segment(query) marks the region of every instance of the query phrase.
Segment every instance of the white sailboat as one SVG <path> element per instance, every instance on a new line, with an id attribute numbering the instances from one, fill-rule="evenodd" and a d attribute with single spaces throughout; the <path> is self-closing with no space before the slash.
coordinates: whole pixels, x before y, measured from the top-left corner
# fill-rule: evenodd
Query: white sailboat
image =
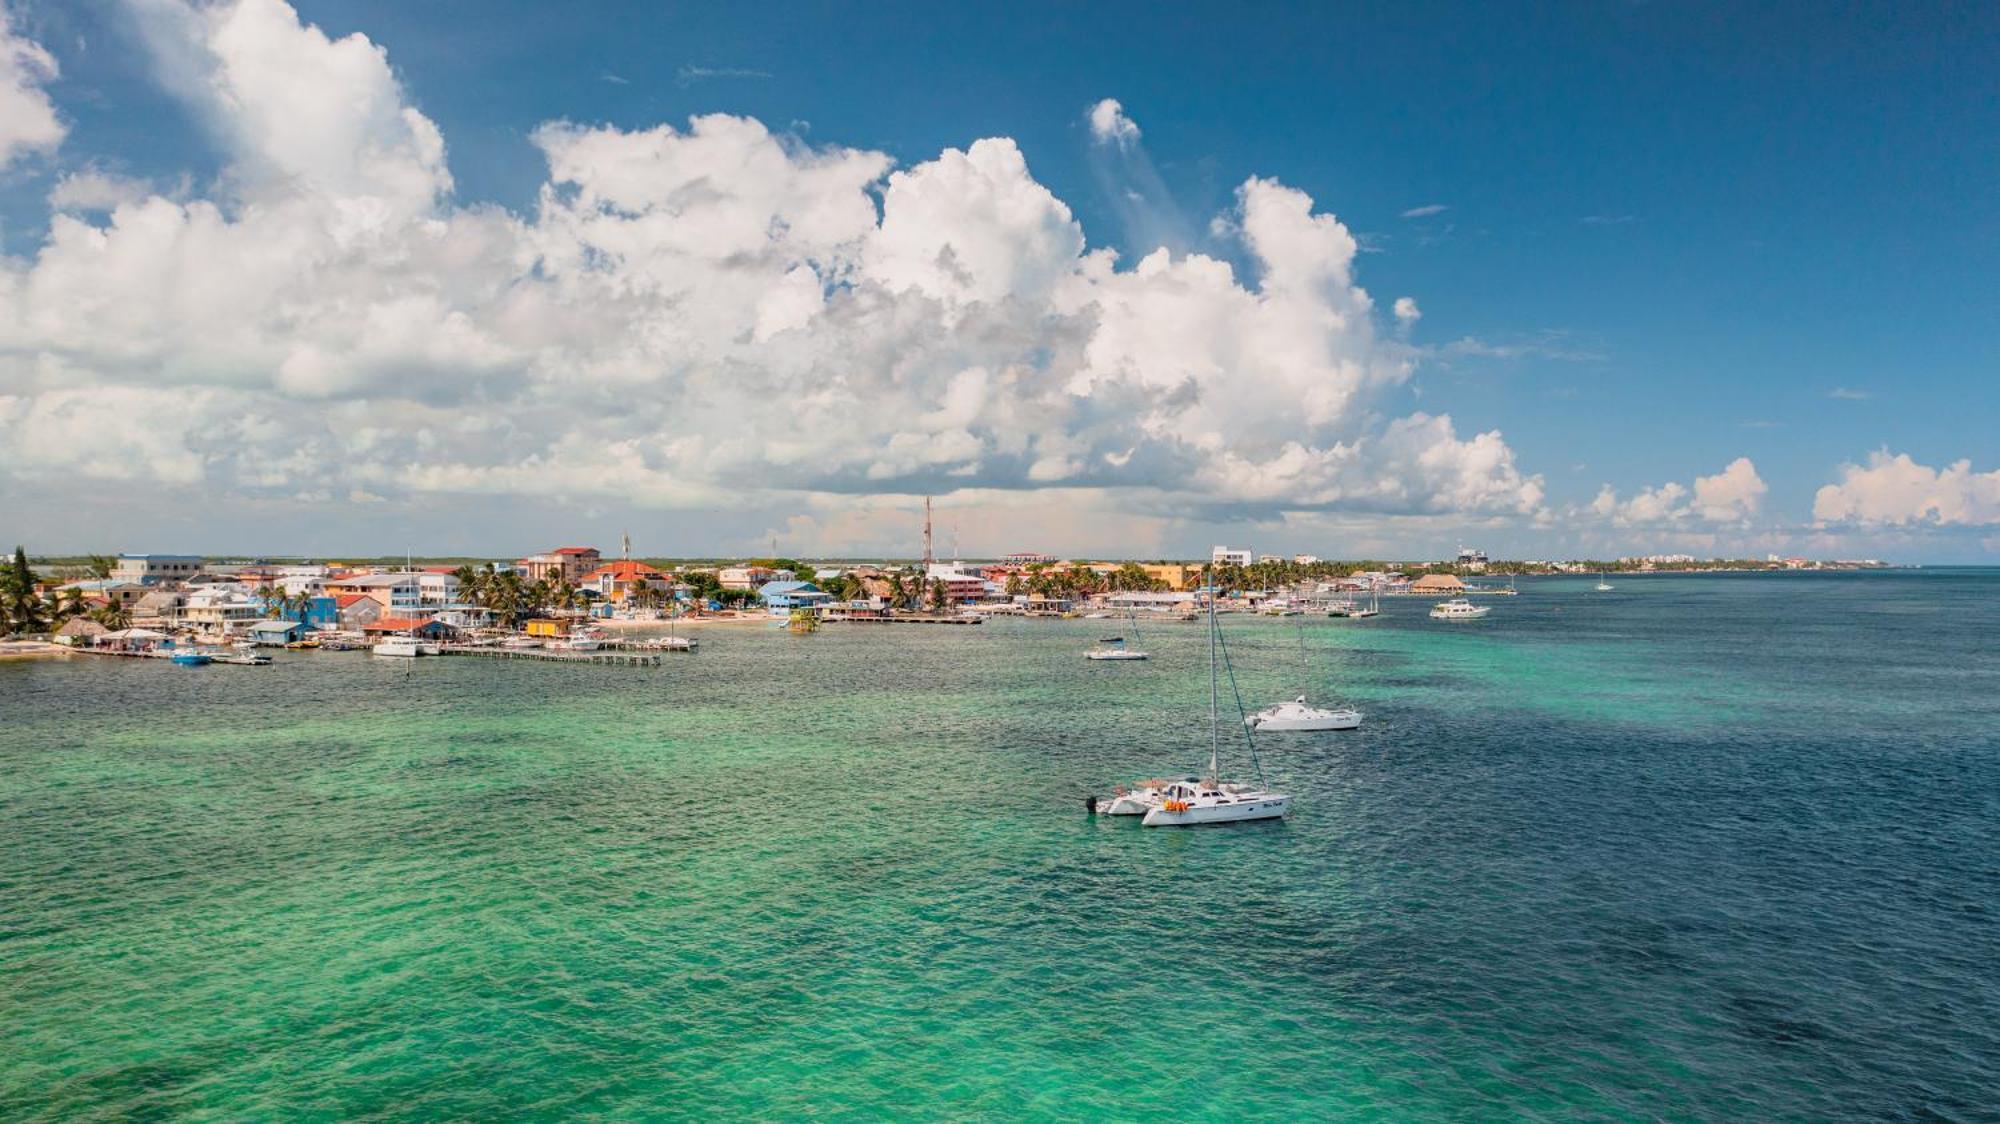
<path id="1" fill-rule="evenodd" d="M 1253 729 L 1271 732 L 1309 732 L 1356 729 L 1361 724 L 1362 713 L 1350 708 L 1330 709 L 1310 706 L 1304 693 L 1295 699 L 1275 704 L 1246 717 L 1244 722 Z M 1310 685 L 1309 659 L 1305 633 L 1301 622 L 1298 631 L 1302 684 Z"/>
<path id="2" fill-rule="evenodd" d="M 1606 592 L 1614 590 L 1614 586 L 1607 581 L 1605 573 L 1600 570 L 1599 581 L 1595 586 L 1593 591 L 1602 592 Z"/>
<path id="3" fill-rule="evenodd" d="M 1099 642 L 1099 646 L 1086 652 L 1086 659 L 1093 661 L 1141 661 L 1149 658 L 1149 653 L 1141 649 L 1128 647 L 1123 636 L 1103 637 Z M 1130 621 L 1131 629 L 1136 640 L 1138 634 L 1135 614 Z"/>
<path id="4" fill-rule="evenodd" d="M 1219 670 L 1220 632 L 1211 596 L 1208 615 L 1210 651 L 1211 706 L 1211 756 L 1206 777 L 1172 782 L 1159 790 L 1158 800 L 1143 814 L 1142 826 L 1193 826 L 1281 818 L 1288 813 L 1290 796 L 1267 790 L 1260 781 L 1257 785 L 1224 782 L 1220 772 Z M 1249 726 L 1243 730 L 1255 764 L 1254 742 Z"/>

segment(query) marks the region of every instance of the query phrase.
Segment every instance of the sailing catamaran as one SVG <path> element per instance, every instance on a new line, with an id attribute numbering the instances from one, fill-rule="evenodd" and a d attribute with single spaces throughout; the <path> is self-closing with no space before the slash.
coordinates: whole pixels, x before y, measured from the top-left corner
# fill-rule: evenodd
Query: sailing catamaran
<path id="1" fill-rule="evenodd" d="M 1244 734 L 1258 782 L 1255 786 L 1223 781 L 1219 765 L 1220 726 L 1219 715 L 1219 687 L 1221 638 L 1212 595 L 1208 608 L 1211 703 L 1210 711 L 1211 755 L 1207 773 L 1203 777 L 1169 782 L 1158 790 L 1158 800 L 1143 814 L 1143 826 L 1189 826 L 1281 818 L 1288 812 L 1290 796 L 1270 791 L 1263 784 L 1251 729 L 1245 725 Z"/>

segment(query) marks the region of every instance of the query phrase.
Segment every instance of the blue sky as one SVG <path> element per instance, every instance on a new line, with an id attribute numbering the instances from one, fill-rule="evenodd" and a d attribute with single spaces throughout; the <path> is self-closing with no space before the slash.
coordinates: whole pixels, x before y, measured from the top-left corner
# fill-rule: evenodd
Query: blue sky
<path id="1" fill-rule="evenodd" d="M 1417 548 L 1469 535 L 1518 554 L 1694 538 L 1717 547 L 1850 547 L 1928 558 L 1991 558 L 1996 538 L 1986 475 L 1997 470 L 2000 173 L 2000 11 L 1990 6 L 1810 5 L 1300 6 L 789 6 L 781 11 L 657 5 L 458 3 L 306 3 L 297 16 L 336 39 L 357 32 L 383 48 L 405 99 L 444 135 L 455 208 L 491 203 L 528 215 L 550 171 L 533 133 L 552 119 L 636 131 L 716 112 L 751 118 L 805 143 L 879 151 L 907 169 L 985 137 L 1013 138 L 1034 180 L 1071 210 L 1090 247 L 1114 247 L 1128 269 L 1164 233 L 1175 251 L 1224 259 L 1246 280 L 1259 268 L 1239 237 L 1209 228 L 1253 175 L 1302 191 L 1360 241 L 1352 270 L 1384 320 L 1396 296 L 1418 301 L 1412 370 L 1366 403 L 1376 418 L 1448 411 L 1460 436 L 1499 429 L 1522 472 L 1542 477 L 1541 517 L 1427 509 L 1371 529 L 1341 501 L 1313 505 L 1309 518 L 1255 513 L 1243 527 L 1214 512 L 1154 529 L 1161 550 L 1247 536 L 1281 549 L 1311 549 L 1315 533 Z M 158 27 L 124 7 L 14 4 L 13 25 L 61 65 L 47 91 L 67 129 L 59 148 L 11 164 L 0 187 L 5 252 L 26 263 L 48 234 L 51 184 L 82 167 L 139 178 L 183 198 L 215 196 L 241 153 L 219 138 L 215 114 L 165 91 Z M 1622 502 L 1646 489 L 1715 473 L 1746 456 L 1766 489 L 1752 514 L 1585 528 L 1578 514 L 1609 484 Z M 1828 527 L 1815 493 L 1881 449 L 1941 475 L 1961 458 L 1972 461 L 1962 506 L 1900 511 L 1907 488 Z M 1093 137 L 1085 112 L 1113 97 L 1143 133 L 1136 155 Z M 779 494 L 722 520 L 724 539 L 761 540 L 788 505 Z M 376 536 L 440 509 L 391 495 L 393 509 L 352 516 L 356 536 Z M 600 503 L 578 532 L 641 516 Z"/>

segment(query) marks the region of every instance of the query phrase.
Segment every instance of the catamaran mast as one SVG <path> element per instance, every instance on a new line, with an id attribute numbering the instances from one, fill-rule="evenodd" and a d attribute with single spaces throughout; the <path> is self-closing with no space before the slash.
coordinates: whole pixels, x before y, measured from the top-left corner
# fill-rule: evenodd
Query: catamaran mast
<path id="1" fill-rule="evenodd" d="M 1215 610 L 1216 591 L 1211 568 L 1208 592 L 1209 655 L 1211 684 L 1211 761 L 1209 777 L 1211 784 L 1220 784 L 1219 763 L 1219 684 L 1217 662 L 1218 627 Z"/>

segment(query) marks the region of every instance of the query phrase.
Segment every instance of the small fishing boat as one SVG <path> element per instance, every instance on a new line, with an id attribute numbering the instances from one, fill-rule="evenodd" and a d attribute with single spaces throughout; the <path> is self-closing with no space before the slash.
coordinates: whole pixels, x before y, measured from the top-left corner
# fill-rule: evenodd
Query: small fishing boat
<path id="1" fill-rule="evenodd" d="M 1490 607 L 1477 605 L 1463 598 L 1455 598 L 1440 603 L 1431 609 L 1429 615 L 1434 619 L 1453 621 L 1475 620 L 1486 616 L 1490 611 Z"/>
<path id="2" fill-rule="evenodd" d="M 211 662 L 247 666 L 264 666 L 272 664 L 273 660 L 270 656 L 244 651 L 233 651 L 215 654 L 211 658 Z"/>
<path id="3" fill-rule="evenodd" d="M 175 650 L 169 657 L 172 663 L 179 666 L 204 666 L 212 662 L 214 657 L 208 653 L 190 649 Z"/>

